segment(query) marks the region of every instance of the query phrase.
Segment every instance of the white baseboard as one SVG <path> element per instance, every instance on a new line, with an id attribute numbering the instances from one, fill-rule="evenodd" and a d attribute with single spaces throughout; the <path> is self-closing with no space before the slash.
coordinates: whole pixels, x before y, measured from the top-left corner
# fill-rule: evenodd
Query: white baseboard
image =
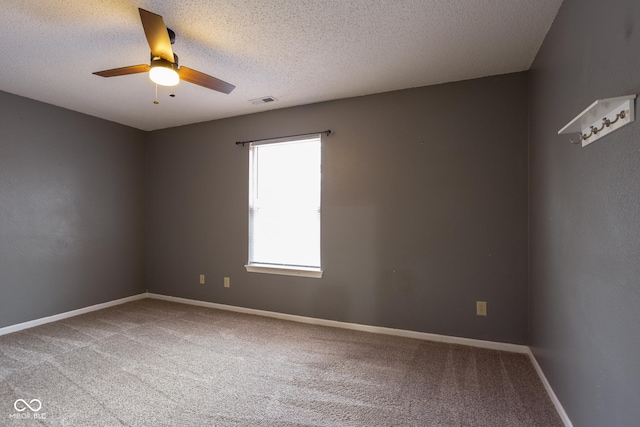
<path id="1" fill-rule="evenodd" d="M 57 321 L 110 307 L 137 300 L 147 298 L 147 293 L 144 293 L 124 298 L 90 306 L 54 315 L 33 320 L 1 328 L 0 329 L 0 336 L 30 328 L 44 324 Z"/>
<path id="2" fill-rule="evenodd" d="M 529 350 L 528 346 L 466 338 L 383 327 L 336 321 L 255 309 L 202 301 L 149 293 L 148 297 L 156 299 L 212 308 L 279 319 L 292 321 L 309 324 L 347 329 L 366 332 L 389 335 L 446 343 L 457 344 L 489 349 L 519 353 L 528 354 Z"/>
<path id="3" fill-rule="evenodd" d="M 527 347 L 527 353 L 535 369 L 547 392 L 557 411 L 565 426 L 566 427 L 573 427 L 573 425 L 562 405 L 552 388 L 545 375 L 542 369 L 538 363 L 530 348 L 531 347 Z"/>

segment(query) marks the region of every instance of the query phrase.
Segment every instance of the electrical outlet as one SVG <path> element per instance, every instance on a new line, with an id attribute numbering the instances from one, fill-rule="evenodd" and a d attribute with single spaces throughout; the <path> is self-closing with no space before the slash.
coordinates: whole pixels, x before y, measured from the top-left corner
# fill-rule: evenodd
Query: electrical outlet
<path id="1" fill-rule="evenodd" d="M 205 276 L 204 274 L 200 274 L 199 279 L 199 283 L 201 284 L 205 284 Z"/>
<path id="2" fill-rule="evenodd" d="M 228 277 L 224 277 L 224 286 L 225 288 L 229 288 L 230 286 L 230 278 Z"/>
<path id="3" fill-rule="evenodd" d="M 487 302 L 485 301 L 476 301 L 476 307 L 477 315 L 480 316 L 487 316 Z"/>

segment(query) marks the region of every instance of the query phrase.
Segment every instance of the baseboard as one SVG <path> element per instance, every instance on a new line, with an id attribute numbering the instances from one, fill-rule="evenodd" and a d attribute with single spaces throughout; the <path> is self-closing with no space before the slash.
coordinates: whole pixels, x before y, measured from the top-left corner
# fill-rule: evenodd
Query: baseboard
<path id="1" fill-rule="evenodd" d="M 0 336 L 30 328 L 44 324 L 53 322 L 76 316 L 129 302 L 141 299 L 147 298 L 147 293 L 144 293 L 124 298 L 90 306 L 54 315 L 33 320 L 1 328 L 0 329 Z"/>
<path id="2" fill-rule="evenodd" d="M 322 319 L 282 313 L 248 308 L 195 300 L 149 293 L 148 297 L 156 299 L 212 308 L 279 319 L 292 321 L 309 324 L 347 329 L 366 332 L 389 335 L 446 343 L 457 344 L 489 349 L 519 353 L 528 354 L 529 350 L 527 346 L 514 344 L 497 342 L 450 336 L 391 328 L 367 325 Z"/>
<path id="3" fill-rule="evenodd" d="M 558 413 L 563 422 L 566 427 L 574 427 L 568 416 L 561 403 L 557 397 L 546 377 L 542 369 L 538 363 L 530 348 L 531 347 L 527 347 L 527 353 L 536 371 L 546 390 Z"/>

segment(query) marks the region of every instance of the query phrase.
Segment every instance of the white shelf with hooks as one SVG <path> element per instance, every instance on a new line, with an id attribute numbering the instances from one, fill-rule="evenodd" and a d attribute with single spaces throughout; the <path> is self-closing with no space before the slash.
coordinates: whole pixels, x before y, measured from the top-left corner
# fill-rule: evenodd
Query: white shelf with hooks
<path id="1" fill-rule="evenodd" d="M 560 134 L 579 133 L 579 139 L 576 143 L 581 142 L 583 147 L 634 121 L 635 117 L 634 105 L 636 94 L 624 96 L 597 100 L 588 107 L 565 126 L 557 132 Z"/>

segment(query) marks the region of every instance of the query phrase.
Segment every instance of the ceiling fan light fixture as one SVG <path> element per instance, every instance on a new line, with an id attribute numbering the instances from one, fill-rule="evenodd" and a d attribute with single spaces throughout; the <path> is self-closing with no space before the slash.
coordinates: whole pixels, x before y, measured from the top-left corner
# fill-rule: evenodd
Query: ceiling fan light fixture
<path id="1" fill-rule="evenodd" d="M 172 63 L 161 58 L 151 60 L 149 75 L 150 79 L 156 84 L 164 86 L 174 86 L 178 84 L 180 80 L 177 63 Z"/>
<path id="2" fill-rule="evenodd" d="M 171 47 L 175 40 L 175 32 L 166 27 L 161 16 L 139 8 L 142 25 L 150 50 L 150 64 L 140 64 L 95 72 L 92 74 L 104 77 L 112 77 L 149 72 L 149 77 L 156 85 L 171 86 L 177 85 L 181 80 L 229 95 L 235 89 L 234 85 L 199 71 L 186 67 L 179 67 L 178 58 Z"/>

